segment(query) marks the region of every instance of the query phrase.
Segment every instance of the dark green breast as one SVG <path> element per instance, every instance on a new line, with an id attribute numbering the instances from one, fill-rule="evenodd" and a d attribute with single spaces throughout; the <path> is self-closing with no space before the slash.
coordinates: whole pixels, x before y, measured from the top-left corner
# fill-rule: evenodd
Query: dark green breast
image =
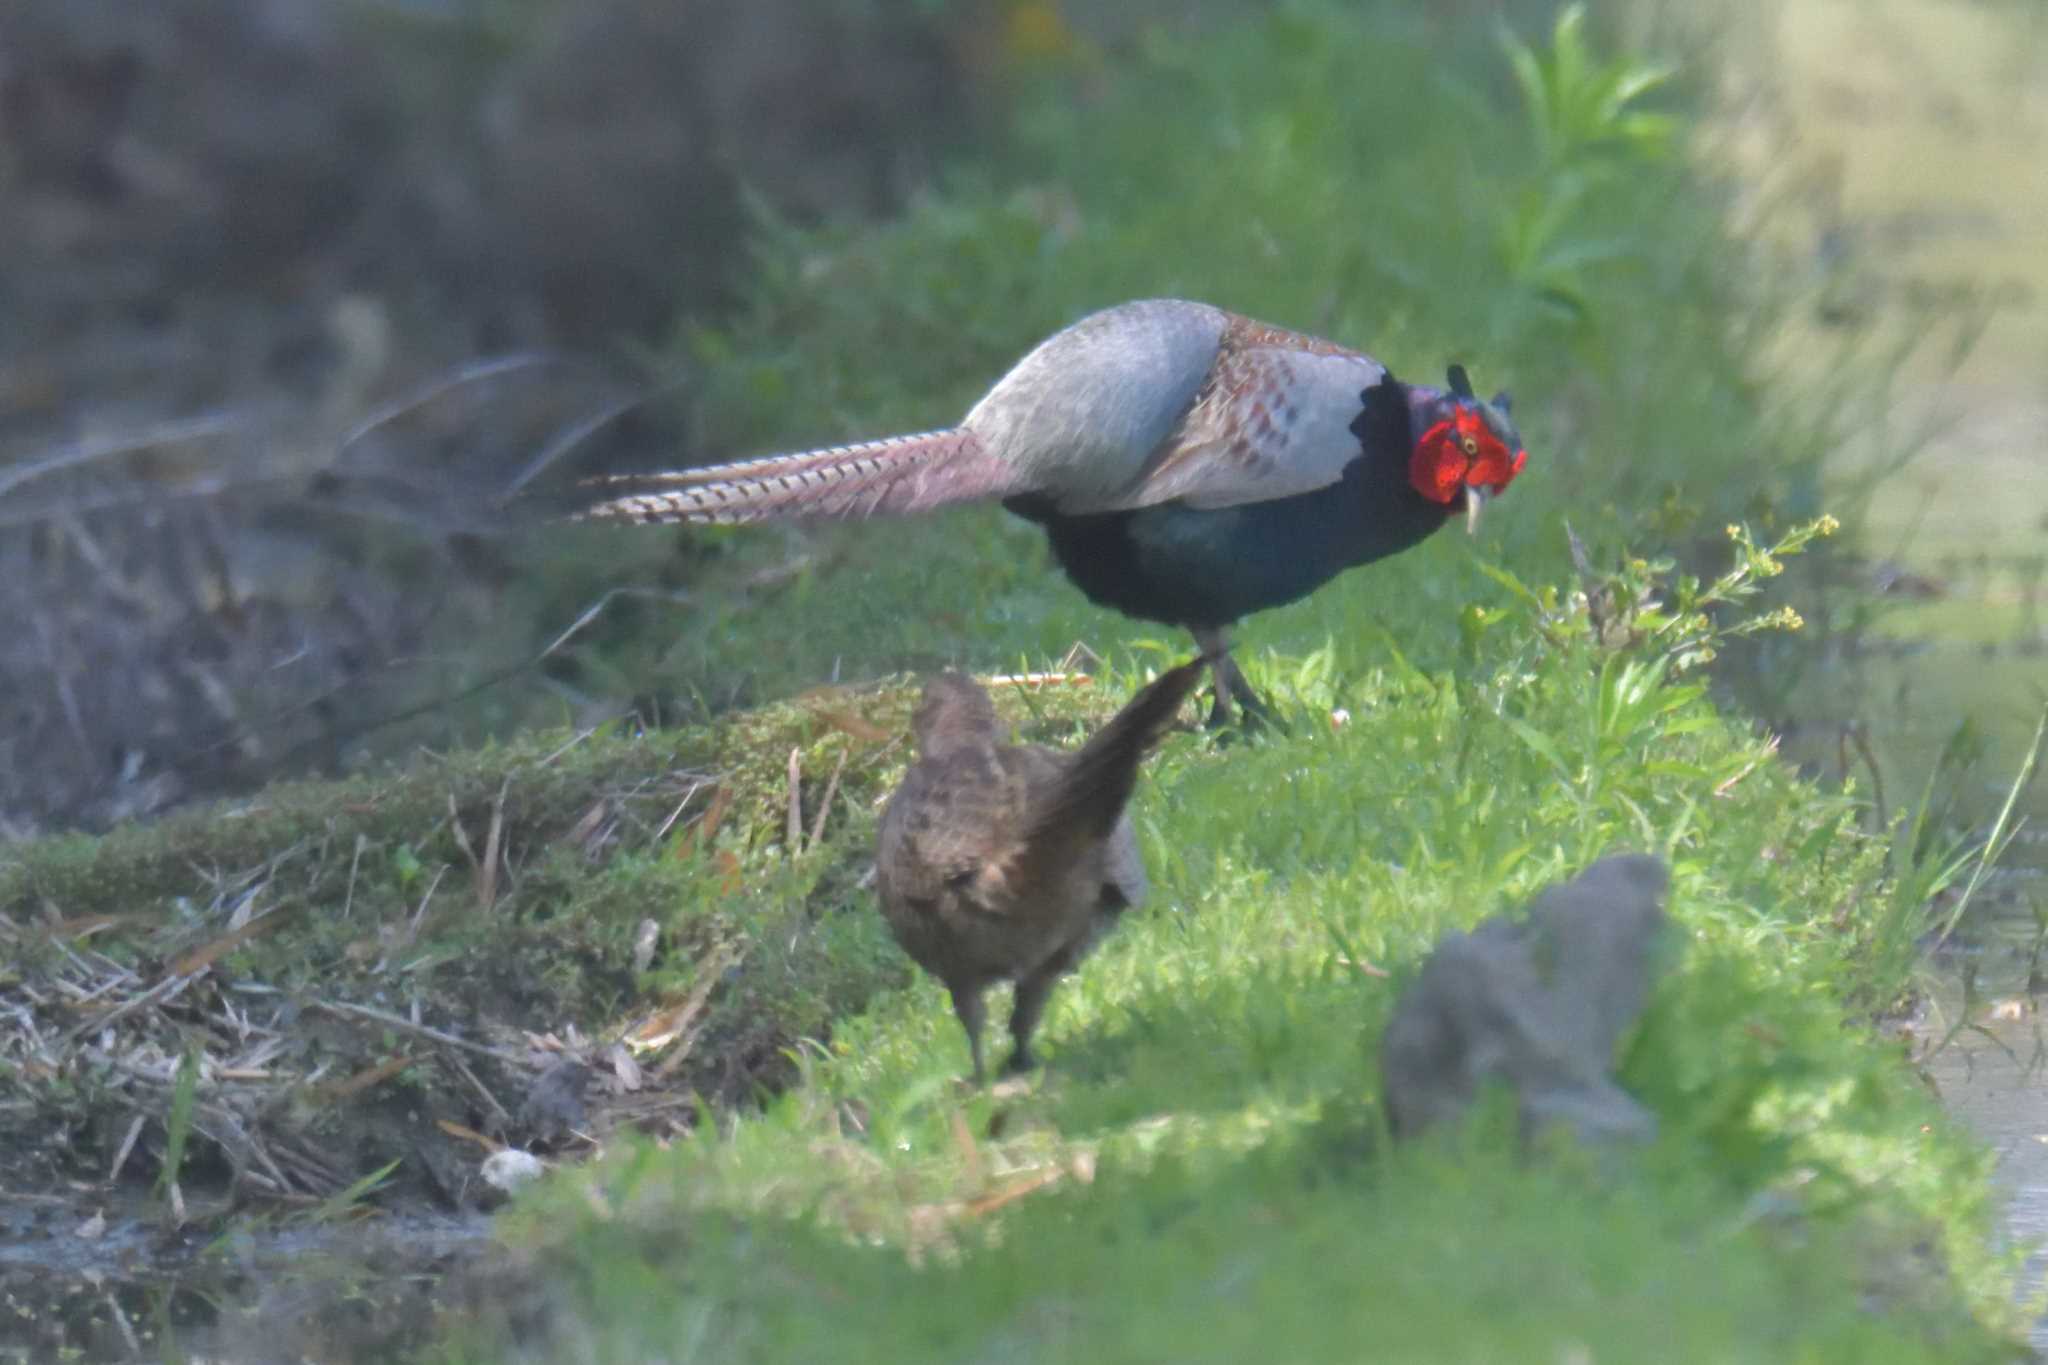
<path id="1" fill-rule="evenodd" d="M 1255 612 L 1299 600 L 1344 570 L 1408 549 L 1436 530 L 1458 509 L 1426 500 L 1409 487 L 1396 459 L 1376 454 L 1353 461 L 1338 484 L 1290 497 L 1217 509 L 1193 509 L 1177 503 L 1103 514 L 1065 515 L 1014 498 L 1005 506 L 1045 527 L 1054 555 L 1067 575 L 1092 601 L 1136 617 L 1190 627 L 1222 627 Z"/>

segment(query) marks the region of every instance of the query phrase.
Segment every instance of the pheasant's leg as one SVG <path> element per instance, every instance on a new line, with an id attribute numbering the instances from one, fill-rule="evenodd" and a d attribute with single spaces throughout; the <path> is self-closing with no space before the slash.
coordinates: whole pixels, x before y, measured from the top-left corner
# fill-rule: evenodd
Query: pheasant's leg
<path id="1" fill-rule="evenodd" d="M 1199 650 L 1209 659 L 1214 692 L 1214 703 L 1207 720 L 1207 727 L 1213 730 L 1223 728 L 1230 720 L 1230 687 L 1227 680 L 1227 671 L 1230 667 L 1228 629 L 1221 627 L 1197 627 L 1191 629 Z"/>
<path id="2" fill-rule="evenodd" d="M 1059 977 L 1070 971 L 1093 945 L 1099 935 L 1099 927 L 1091 924 L 1039 966 L 1017 981 L 1009 1026 L 1015 1046 L 1004 1067 L 1005 1074 L 1017 1074 L 1036 1068 L 1038 1063 L 1029 1043 Z"/>
<path id="3" fill-rule="evenodd" d="M 982 1038 L 986 1010 L 981 985 L 949 987 L 955 1012 L 967 1036 L 972 1060 L 974 1083 L 978 1086 L 985 1084 Z"/>
<path id="4" fill-rule="evenodd" d="M 1258 694 L 1232 659 L 1226 656 L 1224 660 L 1225 678 L 1232 696 L 1239 708 L 1244 726 L 1248 729 L 1258 729 L 1277 722 L 1277 718 L 1266 701 Z"/>
<path id="5" fill-rule="evenodd" d="M 1257 728 L 1273 719 L 1270 708 L 1251 686 L 1231 657 L 1228 627 L 1202 627 L 1191 629 L 1199 649 L 1209 658 L 1216 699 L 1207 721 L 1208 729 L 1219 729 L 1229 724 L 1233 699 L 1241 713 L 1245 729 Z"/>
<path id="6" fill-rule="evenodd" d="M 1037 1068 L 1038 1061 L 1031 1048 L 1031 1038 L 1061 973 L 1049 964 L 1018 981 L 1010 1023 L 1014 1047 L 1004 1066 L 1005 1074 L 1018 1074 Z"/>

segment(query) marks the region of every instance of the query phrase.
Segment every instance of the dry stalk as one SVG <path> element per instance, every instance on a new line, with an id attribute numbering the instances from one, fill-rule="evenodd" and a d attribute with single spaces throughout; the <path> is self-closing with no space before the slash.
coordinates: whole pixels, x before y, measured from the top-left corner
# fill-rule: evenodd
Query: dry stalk
<path id="1" fill-rule="evenodd" d="M 709 779 L 699 778 L 693 780 L 689 788 L 667 817 L 655 831 L 650 843 L 657 844 L 665 837 L 695 796 L 706 784 Z"/>
<path id="2" fill-rule="evenodd" d="M 842 749 L 828 782 L 819 806 L 809 839 L 809 847 L 815 849 L 821 842 L 834 796 L 848 761 L 850 750 Z"/>
<path id="3" fill-rule="evenodd" d="M 501 1120 L 510 1123 L 512 1116 L 490 1089 L 485 1086 L 458 1054 L 444 1052 L 439 1055 L 441 1061 L 452 1069 L 469 1084 Z"/>
<path id="4" fill-rule="evenodd" d="M 461 1037 L 408 1019 L 395 1013 L 351 1002 L 317 1000 L 310 1003 L 312 1007 L 343 1016 L 353 1016 L 372 1021 L 447 1045 L 472 1051 L 512 1066 L 524 1066 L 521 1059 L 498 1048 Z"/>
<path id="5" fill-rule="evenodd" d="M 793 747 L 790 751 L 787 768 L 788 808 L 785 844 L 792 859 L 801 853 L 803 831 L 800 795 L 801 773 L 801 754 L 798 748 Z"/>
<path id="6" fill-rule="evenodd" d="M 503 850 L 504 807 L 509 790 L 510 776 L 504 779 L 493 803 L 491 818 L 486 837 L 478 895 L 481 910 L 488 914 L 495 907 L 498 894 L 498 869 Z"/>

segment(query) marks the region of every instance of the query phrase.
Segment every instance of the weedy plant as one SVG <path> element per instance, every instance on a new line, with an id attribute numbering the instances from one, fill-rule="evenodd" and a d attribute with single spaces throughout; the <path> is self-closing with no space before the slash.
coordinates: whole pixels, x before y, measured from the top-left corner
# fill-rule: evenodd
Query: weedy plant
<path id="1" fill-rule="evenodd" d="M 1631 253 L 1638 245 L 1625 233 L 1608 233 L 1586 209 L 1587 195 L 1611 179 L 1668 162 L 1676 122 L 1669 114 L 1640 108 L 1641 100 L 1669 81 L 1676 68 L 1624 54 L 1603 60 L 1593 53 L 1585 37 L 1586 7 L 1572 3 L 1558 12 L 1547 47 L 1536 47 L 1504 30 L 1500 41 L 1521 92 L 1533 156 L 1529 183 L 1502 199 L 1496 243 L 1509 281 L 1531 306 L 1571 324 L 1585 324 L 1595 317 L 1586 275 L 1593 268 Z"/>
<path id="2" fill-rule="evenodd" d="M 1506 568 L 1483 563 L 1479 570 L 1514 594 L 1534 615 L 1534 637 L 1543 648 L 1566 649 L 1584 643 L 1606 657 L 1630 655 L 1634 667 L 1681 675 L 1713 662 L 1726 642 L 1774 630 L 1800 630 L 1804 623 L 1796 609 L 1782 605 L 1765 612 L 1728 619 L 1721 610 L 1751 603 L 1765 591 L 1765 582 L 1784 572 L 1784 560 L 1804 552 L 1810 544 L 1839 530 L 1836 518 L 1824 516 L 1794 525 L 1769 546 L 1760 546 L 1748 525 L 1730 523 L 1726 533 L 1736 552 L 1731 567 L 1710 581 L 1680 571 L 1673 558 L 1624 555 L 1612 570 L 1596 570 L 1583 543 L 1567 526 L 1566 534 L 1578 580 L 1575 590 L 1532 590 Z M 1480 631 L 1502 618 L 1500 612 L 1470 605 L 1464 623 L 1468 632 Z"/>
<path id="3" fill-rule="evenodd" d="M 1547 48 L 1538 48 L 1505 31 L 1500 38 L 1518 85 L 1540 161 L 1548 168 L 1600 169 L 1612 173 L 1622 171 L 1630 161 L 1661 161 L 1668 157 L 1678 125 L 1671 114 L 1641 109 L 1639 100 L 1668 82 L 1678 69 L 1673 64 L 1624 53 L 1605 59 L 1593 51 L 1585 35 L 1586 5 L 1574 2 L 1557 11 Z"/>

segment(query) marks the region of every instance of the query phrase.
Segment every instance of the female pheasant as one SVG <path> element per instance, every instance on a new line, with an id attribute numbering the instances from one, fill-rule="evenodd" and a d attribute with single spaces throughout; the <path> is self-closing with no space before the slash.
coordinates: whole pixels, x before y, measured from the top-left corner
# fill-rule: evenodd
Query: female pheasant
<path id="1" fill-rule="evenodd" d="M 1202 660 L 1196 658 L 1165 673 L 1139 692 L 1081 748 L 1073 753 L 1002 743 L 1002 729 L 987 691 L 963 673 L 947 672 L 930 680 L 913 721 L 919 753 L 881 815 L 877 838 L 876 884 L 881 908 L 893 935 L 914 960 L 945 983 L 968 1040 L 976 1084 L 983 1082 L 984 991 L 999 980 L 1017 983 L 1009 1027 L 1015 1044 L 1005 1071 L 1025 1071 L 1035 1066 L 1030 1040 L 1055 984 L 1087 955 L 1127 908 L 1143 903 L 1148 882 L 1126 811 L 1141 760 L 1164 732 L 1201 675 Z"/>
<path id="2" fill-rule="evenodd" d="M 1400 383 L 1373 358 L 1323 339 L 1268 325 L 1198 302 L 1162 299 L 1126 303 L 1090 315 L 1043 341 L 1003 376 L 954 428 L 675 472 L 616 478 L 644 490 L 606 498 L 579 516 L 639 523 L 733 524 L 780 518 L 897 515 L 990 498 L 1045 528 L 1055 559 L 1089 599 L 1130 615 L 1189 628 L 1212 665 L 1217 685 L 1212 724 L 1227 719 L 1233 696 L 1250 711 L 1260 704 L 1228 653 L 1228 628 L 1247 614 L 1300 599 L 1342 571 L 1412 547 L 1461 510 L 1473 525 L 1485 500 L 1506 488 L 1527 460 L 1504 393 L 1480 401 L 1459 365 L 1448 370 L 1448 390 Z"/>

